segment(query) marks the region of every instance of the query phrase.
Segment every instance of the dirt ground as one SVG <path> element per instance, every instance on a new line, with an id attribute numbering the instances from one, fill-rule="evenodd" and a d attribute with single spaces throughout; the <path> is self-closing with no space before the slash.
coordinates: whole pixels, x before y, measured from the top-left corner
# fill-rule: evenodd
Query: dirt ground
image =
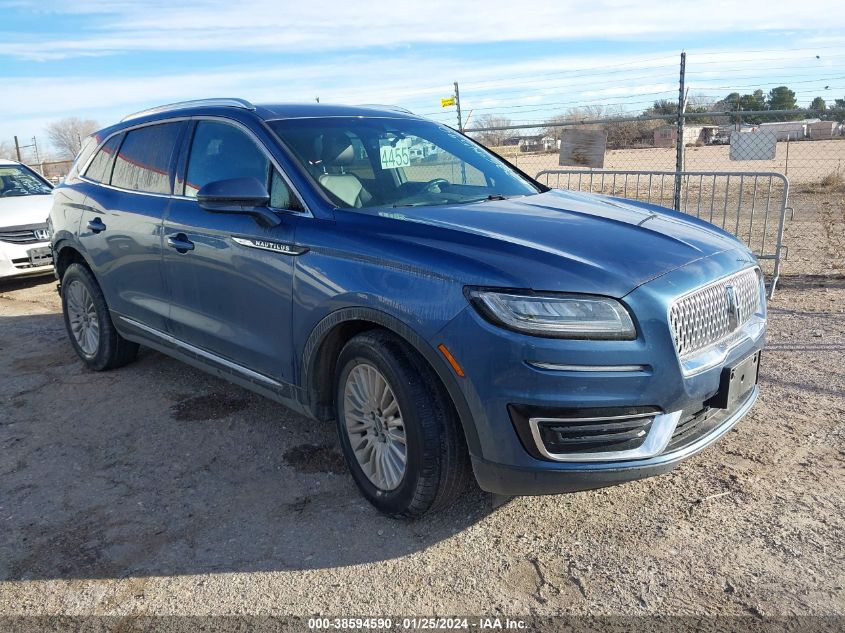
<path id="1" fill-rule="evenodd" d="M 380 517 L 358 494 L 343 465 L 332 426 L 311 423 L 273 403 L 146 349 L 135 363 L 111 373 L 85 371 L 67 342 L 54 283 L 50 278 L 1 284 L 0 290 L 0 615 L 38 614 L 142 616 L 168 614 L 296 614 L 369 615 L 400 614 L 633 614 L 764 615 L 845 614 L 845 279 L 810 277 L 785 281 L 771 308 L 770 342 L 763 356 L 761 398 L 749 416 L 719 443 L 665 476 L 597 491 L 560 496 L 515 499 L 494 510 L 487 496 L 477 491 L 447 512 L 410 523 Z"/>

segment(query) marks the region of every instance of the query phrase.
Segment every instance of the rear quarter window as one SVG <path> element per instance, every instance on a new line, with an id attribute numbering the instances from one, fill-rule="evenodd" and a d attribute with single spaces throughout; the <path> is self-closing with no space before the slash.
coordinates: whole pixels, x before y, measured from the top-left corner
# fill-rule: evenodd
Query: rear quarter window
<path id="1" fill-rule="evenodd" d="M 180 130 L 182 126 L 182 122 L 172 122 L 146 126 L 128 132 L 116 158 L 111 180 L 113 186 L 134 191 L 163 194 L 171 194 L 170 169 Z"/>
<path id="2" fill-rule="evenodd" d="M 94 151 L 102 140 L 103 136 L 91 135 L 86 138 L 80 151 L 74 161 L 65 180 L 75 180 L 79 175 L 80 170 L 84 168 Z"/>
<path id="3" fill-rule="evenodd" d="M 108 183 L 111 176 L 112 167 L 115 155 L 122 139 L 122 135 L 118 134 L 107 141 L 96 154 L 91 162 L 85 173 L 86 178 L 93 181 L 103 183 Z"/>

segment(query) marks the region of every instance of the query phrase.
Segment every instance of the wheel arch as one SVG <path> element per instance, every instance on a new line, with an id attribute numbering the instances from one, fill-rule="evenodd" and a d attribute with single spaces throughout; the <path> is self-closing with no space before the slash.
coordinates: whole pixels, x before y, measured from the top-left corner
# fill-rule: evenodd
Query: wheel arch
<path id="1" fill-rule="evenodd" d="M 56 242 L 53 248 L 54 252 L 54 268 L 57 279 L 61 282 L 65 272 L 70 264 L 75 263 L 79 263 L 84 265 L 93 273 L 93 269 L 89 261 L 87 260 L 82 251 L 76 244 L 69 239 L 63 239 Z"/>
<path id="2" fill-rule="evenodd" d="M 312 331 L 303 349 L 301 371 L 301 383 L 308 407 L 315 418 L 326 421 L 334 418 L 334 375 L 337 359 L 343 347 L 353 336 L 371 329 L 384 329 L 398 336 L 420 354 L 434 371 L 444 386 L 457 413 L 471 454 L 480 454 L 480 443 L 470 409 L 450 366 L 424 339 L 405 323 L 389 314 L 372 308 L 352 307 L 335 311 L 323 318 Z"/>

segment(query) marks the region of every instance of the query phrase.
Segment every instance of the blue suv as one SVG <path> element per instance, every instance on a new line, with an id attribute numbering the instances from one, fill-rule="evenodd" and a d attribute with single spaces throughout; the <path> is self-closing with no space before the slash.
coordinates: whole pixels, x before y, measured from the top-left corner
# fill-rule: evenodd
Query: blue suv
<path id="1" fill-rule="evenodd" d="M 414 517 L 449 504 L 474 477 L 482 489 L 502 495 L 548 494 L 594 488 L 663 473 L 720 438 L 749 411 L 757 396 L 757 374 L 766 325 L 765 285 L 754 257 L 738 239 L 702 221 L 660 207 L 612 198 L 550 190 L 455 130 L 392 107 L 345 107 L 320 104 L 255 106 L 239 99 L 212 99 L 164 106 L 136 114 L 89 137 L 66 181 L 56 189 L 50 220 L 55 263 L 69 340 L 88 367 L 99 372 L 129 363 L 142 343 L 275 400 L 315 420 L 335 420 L 346 461 L 360 492 L 382 513 Z"/>

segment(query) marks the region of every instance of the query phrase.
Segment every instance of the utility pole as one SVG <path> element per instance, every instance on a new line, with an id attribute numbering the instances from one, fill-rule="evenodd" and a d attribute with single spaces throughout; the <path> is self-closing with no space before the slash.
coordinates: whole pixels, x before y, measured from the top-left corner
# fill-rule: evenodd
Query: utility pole
<path id="1" fill-rule="evenodd" d="M 14 138 L 15 148 L 17 158 L 17 162 L 21 163 L 22 162 L 21 157 L 20 147 L 18 139 L 18 138 L 15 134 Z"/>
<path id="2" fill-rule="evenodd" d="M 674 188 L 674 210 L 680 211 L 682 171 L 684 164 L 684 125 L 685 103 L 685 66 L 686 54 L 682 50 L 680 62 L 679 93 L 677 111 L 677 130 L 676 153 L 676 168 Z"/>
<path id="3" fill-rule="evenodd" d="M 461 133 L 463 133 L 463 124 L 462 120 L 460 98 L 458 82 L 454 82 L 454 91 L 455 95 L 457 112 L 458 128 Z"/>
<path id="4" fill-rule="evenodd" d="M 35 155 L 35 162 L 36 164 L 40 164 L 40 160 L 38 150 L 36 138 L 34 135 L 32 138 L 32 145 L 34 149 Z"/>

